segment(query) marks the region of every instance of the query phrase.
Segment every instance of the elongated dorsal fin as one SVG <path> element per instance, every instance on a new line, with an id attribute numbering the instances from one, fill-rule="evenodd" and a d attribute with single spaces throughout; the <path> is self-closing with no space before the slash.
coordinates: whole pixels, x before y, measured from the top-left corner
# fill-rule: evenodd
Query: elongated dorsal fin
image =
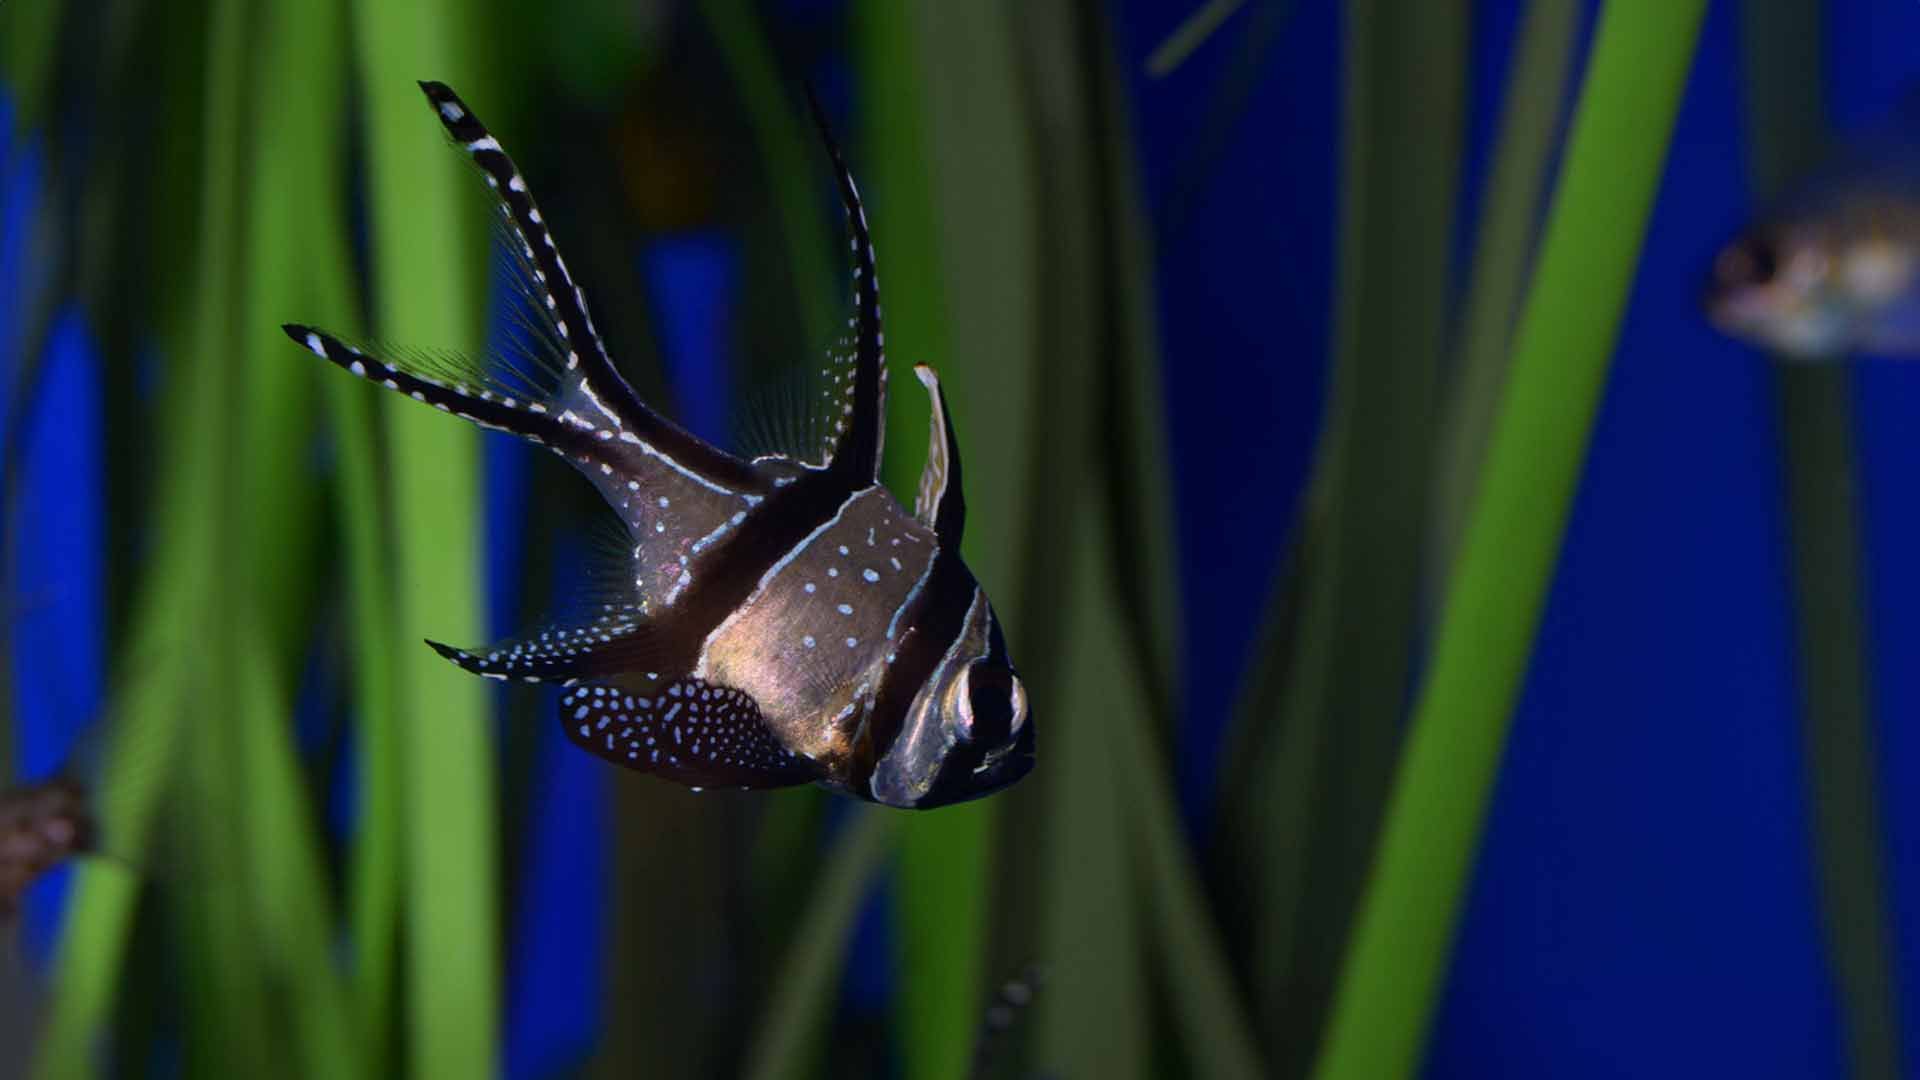
<path id="1" fill-rule="evenodd" d="M 935 531 L 943 546 L 958 547 L 963 531 L 965 510 L 962 486 L 960 451 L 937 373 L 928 364 L 917 364 L 913 370 L 931 398 L 930 436 L 929 448 L 916 499 L 916 516 Z"/>
<path id="2" fill-rule="evenodd" d="M 809 87 L 806 95 L 816 124 L 836 171 L 837 184 L 847 222 L 854 264 L 855 310 L 852 321 L 854 336 L 850 370 L 841 391 L 841 415 L 836 418 L 828 467 L 845 475 L 856 487 L 877 483 L 883 445 L 886 381 L 882 319 L 874 248 L 858 189 L 839 149 L 818 98 Z"/>

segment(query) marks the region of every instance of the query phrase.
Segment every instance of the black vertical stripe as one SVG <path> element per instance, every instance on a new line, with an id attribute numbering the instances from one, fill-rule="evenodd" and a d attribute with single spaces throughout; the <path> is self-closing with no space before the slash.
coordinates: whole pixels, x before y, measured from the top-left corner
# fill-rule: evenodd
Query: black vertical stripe
<path id="1" fill-rule="evenodd" d="M 978 586 L 952 549 L 940 547 L 925 586 L 900 621 L 906 629 L 895 647 L 895 661 L 886 668 L 861 746 L 857 749 L 854 780 L 862 794 L 868 794 L 873 771 L 898 739 L 915 698 L 932 677 L 943 658 L 960 636 Z"/>

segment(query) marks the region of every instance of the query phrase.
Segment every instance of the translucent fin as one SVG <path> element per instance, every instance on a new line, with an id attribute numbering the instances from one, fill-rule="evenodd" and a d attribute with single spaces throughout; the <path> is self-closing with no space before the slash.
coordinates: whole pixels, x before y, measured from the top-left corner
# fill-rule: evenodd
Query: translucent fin
<path id="1" fill-rule="evenodd" d="M 283 329 L 298 343 L 344 370 L 486 427 L 512 432 L 560 454 L 592 481 L 629 530 L 630 581 L 643 604 L 671 603 L 698 570 L 699 555 L 718 545 L 775 484 L 774 476 L 703 441 L 645 407 L 618 375 L 594 327 L 581 288 L 574 282 L 516 165 L 465 104 L 441 83 L 422 83 L 423 90 L 445 130 L 476 165 L 496 196 L 513 295 L 522 302 L 512 312 L 519 331 L 497 353 L 478 361 L 451 354 L 358 345 L 312 327 L 292 323 Z"/>
<path id="2" fill-rule="evenodd" d="M 422 81 L 419 85 L 446 131 L 478 167 L 497 198 L 501 214 L 518 242 L 510 249 L 518 252 L 559 346 L 565 371 L 578 374 L 609 422 L 619 426 L 644 426 L 647 412 L 618 373 L 590 317 L 583 292 L 573 279 L 516 164 L 479 119 L 451 89 L 439 82 Z"/>
<path id="3" fill-rule="evenodd" d="M 812 114 L 834 168 L 847 226 L 852 256 L 855 302 L 849 325 L 853 340 L 850 352 L 832 355 L 830 397 L 841 406 L 830 440 L 829 468 L 844 472 L 857 487 L 876 482 L 884 441 L 886 377 L 882 320 L 875 252 L 860 195 L 816 96 L 809 90 L 807 95 Z"/>
<path id="4" fill-rule="evenodd" d="M 472 673 L 502 680 L 569 683 L 582 678 L 611 677 L 625 672 L 646 671 L 664 651 L 645 623 L 645 611 L 638 605 L 607 604 L 597 617 L 587 620 L 548 624 L 522 637 L 506 639 L 482 650 L 464 650 L 430 640 L 426 643 L 446 658 Z"/>
<path id="5" fill-rule="evenodd" d="M 831 378 L 840 362 L 830 357 L 822 363 L 790 364 L 757 379 L 737 394 L 739 402 L 732 414 L 731 449 L 763 466 L 768 459 L 777 459 L 810 468 L 823 468 L 827 462 L 840 406 Z"/>
<path id="6" fill-rule="evenodd" d="M 634 684 L 584 683 L 573 687 L 560 702 L 560 719 L 571 741 L 609 762 L 695 787 L 775 788 L 810 782 L 817 774 L 811 762 L 783 747 L 768 729 L 754 700 L 740 691 L 712 685 L 695 678 L 683 677 L 634 689 Z"/>
<path id="7" fill-rule="evenodd" d="M 566 381 L 565 391 L 581 400 L 568 403 L 575 412 L 615 432 L 629 434 L 683 468 L 738 484 L 746 482 L 744 464 L 662 417 L 642 403 L 620 375 L 594 325 L 583 289 L 575 282 L 517 165 L 462 99 L 444 84 L 428 81 L 419 84 L 448 135 L 476 165 L 496 197 L 502 221 L 511 234 L 507 249 L 518 256 L 519 281 L 533 301 L 528 329 L 552 354 Z"/>

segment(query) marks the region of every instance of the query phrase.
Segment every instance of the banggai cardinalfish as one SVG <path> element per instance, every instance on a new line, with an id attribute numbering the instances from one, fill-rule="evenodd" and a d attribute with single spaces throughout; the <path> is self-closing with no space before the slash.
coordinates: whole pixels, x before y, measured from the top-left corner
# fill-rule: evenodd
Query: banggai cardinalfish
<path id="1" fill-rule="evenodd" d="M 859 194 L 816 101 L 812 108 L 835 170 L 851 241 L 855 302 L 849 346 L 830 355 L 810 400 L 830 421 L 813 445 L 751 457 L 724 452 L 642 403 L 619 374 L 518 167 L 465 103 L 442 83 L 420 85 L 445 130 L 478 167 L 497 199 L 540 342 L 524 356 L 477 361 L 364 347 L 302 324 L 283 327 L 293 340 L 342 369 L 484 427 L 512 432 L 561 456 L 589 478 L 623 521 L 631 545 L 622 554 L 617 595 L 580 618 L 479 650 L 428 643 L 456 664 L 484 677 L 562 684 L 560 719 L 573 743 L 611 762 L 696 787 L 768 788 L 811 782 L 863 799 L 902 808 L 935 807 L 986 795 L 1024 776 L 1033 767 L 1034 723 L 993 609 L 959 554 L 964 515 L 958 440 L 935 372 L 915 368 L 933 403 L 929 455 L 911 514 L 879 482 L 887 381 L 876 260 Z"/>

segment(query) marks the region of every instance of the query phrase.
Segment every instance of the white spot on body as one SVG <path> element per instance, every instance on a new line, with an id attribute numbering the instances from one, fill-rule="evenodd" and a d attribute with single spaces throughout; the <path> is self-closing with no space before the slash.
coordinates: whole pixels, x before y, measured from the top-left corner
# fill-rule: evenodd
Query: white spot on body
<path id="1" fill-rule="evenodd" d="M 862 571 L 864 579 L 870 583 L 879 581 L 879 574 L 870 567 Z"/>

